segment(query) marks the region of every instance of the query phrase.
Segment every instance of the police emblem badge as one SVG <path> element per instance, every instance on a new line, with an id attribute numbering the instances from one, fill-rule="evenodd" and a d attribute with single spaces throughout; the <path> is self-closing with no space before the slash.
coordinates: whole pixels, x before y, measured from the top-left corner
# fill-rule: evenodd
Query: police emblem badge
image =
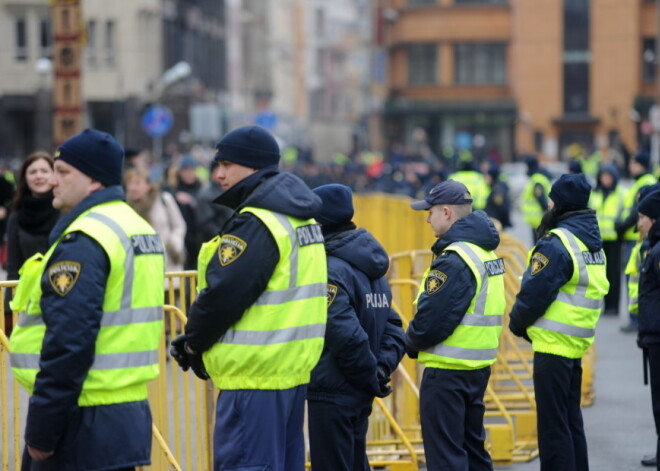
<path id="1" fill-rule="evenodd" d="M 329 308 L 333 302 L 337 294 L 338 290 L 337 286 L 328 283 L 327 288 L 327 307 Z"/>
<path id="2" fill-rule="evenodd" d="M 440 271 L 436 270 L 431 270 L 428 274 L 425 283 L 425 288 L 427 295 L 431 295 L 435 293 L 441 289 L 444 285 L 448 278 L 446 274 Z"/>
<path id="3" fill-rule="evenodd" d="M 227 266 L 238 258 L 239 258 L 247 247 L 247 243 L 238 237 L 231 235 L 223 235 L 220 244 L 218 251 L 219 259 L 221 266 Z"/>
<path id="4" fill-rule="evenodd" d="M 549 263 L 549 259 L 541 253 L 537 252 L 532 256 L 530 263 L 531 263 L 531 275 L 533 276 L 537 274 L 545 268 Z"/>
<path id="5" fill-rule="evenodd" d="M 48 270 L 48 277 L 51 285 L 56 293 L 61 296 L 65 296 L 73 288 L 77 281 L 81 270 L 81 263 L 70 261 L 63 261 L 53 264 Z"/>

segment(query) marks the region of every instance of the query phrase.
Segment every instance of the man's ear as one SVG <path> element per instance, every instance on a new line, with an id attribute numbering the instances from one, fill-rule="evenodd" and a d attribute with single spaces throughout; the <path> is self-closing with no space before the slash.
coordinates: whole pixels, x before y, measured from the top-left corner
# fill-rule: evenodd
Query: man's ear
<path id="1" fill-rule="evenodd" d="M 89 192 L 88 194 L 98 191 L 105 188 L 105 184 L 104 186 L 100 181 L 92 179 L 91 184 L 90 182 Z"/>

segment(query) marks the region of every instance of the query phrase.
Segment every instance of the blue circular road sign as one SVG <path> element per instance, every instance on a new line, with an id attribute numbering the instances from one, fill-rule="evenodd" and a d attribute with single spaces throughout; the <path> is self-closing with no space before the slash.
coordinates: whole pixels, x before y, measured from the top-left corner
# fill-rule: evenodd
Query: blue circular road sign
<path id="1" fill-rule="evenodd" d="M 171 130 L 173 123 L 173 116 L 171 110 L 165 106 L 161 105 L 152 105 L 146 110 L 142 116 L 141 124 L 145 132 L 152 137 L 160 137 L 166 135 Z"/>

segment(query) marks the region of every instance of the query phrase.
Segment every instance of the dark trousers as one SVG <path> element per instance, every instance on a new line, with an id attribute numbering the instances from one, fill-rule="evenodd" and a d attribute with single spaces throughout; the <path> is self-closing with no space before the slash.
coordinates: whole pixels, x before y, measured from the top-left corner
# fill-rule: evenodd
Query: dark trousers
<path id="1" fill-rule="evenodd" d="M 368 427 L 368 422 L 372 409 L 371 404 L 364 407 L 346 407 L 331 403 L 311 400 L 308 403 L 308 421 L 311 462 L 313 471 L 369 471 L 370 467 L 366 453 L 366 435 Z"/>
<path id="2" fill-rule="evenodd" d="M 648 353 L 650 377 L 650 382 L 652 403 L 652 407 L 657 436 L 658 436 L 656 448 L 656 456 L 660 456 L 660 344 L 653 344 L 648 347 Z M 660 466 L 658 466 L 657 470 L 660 470 Z"/>
<path id="3" fill-rule="evenodd" d="M 603 249 L 607 260 L 606 269 L 606 275 L 610 284 L 610 288 L 604 299 L 605 305 L 605 314 L 614 314 L 618 313 L 620 298 L 622 266 L 621 265 L 621 242 L 617 241 L 603 241 Z"/>
<path id="4" fill-rule="evenodd" d="M 555 355 L 536 352 L 534 356 L 534 367 L 533 378 L 537 409 L 537 425 L 541 471 L 589 471 L 587 446 L 580 406 L 582 371 L 580 359 L 571 359 Z"/>
<path id="5" fill-rule="evenodd" d="M 41 461 L 33 461 L 28 452 L 26 446 L 23 451 L 21 466 L 21 471 L 62 471 L 62 463 L 52 459 L 48 459 Z M 112 471 L 135 471 L 135 467 L 125 467 L 123 468 L 117 468 Z"/>
<path id="6" fill-rule="evenodd" d="M 490 374 L 490 367 L 476 370 L 452 370 L 427 367 L 424 371 L 420 391 L 420 411 L 422 435 L 428 471 L 436 471 L 467 470 L 472 471 L 493 470 L 492 461 L 484 446 L 486 434 L 483 422 L 485 409 L 483 398 Z"/>
<path id="7" fill-rule="evenodd" d="M 304 431 L 304 409 L 307 386 L 303 385 L 288 390 L 222 390 L 217 402 L 214 438 L 214 471 L 303 471 L 305 466 Z"/>

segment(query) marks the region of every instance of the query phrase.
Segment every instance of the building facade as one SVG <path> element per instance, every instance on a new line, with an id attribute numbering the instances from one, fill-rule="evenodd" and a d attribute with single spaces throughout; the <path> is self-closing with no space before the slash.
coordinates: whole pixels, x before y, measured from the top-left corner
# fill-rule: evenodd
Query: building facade
<path id="1" fill-rule="evenodd" d="M 141 126 L 141 117 L 151 104 L 158 103 L 170 107 L 174 116 L 172 130 L 163 138 L 165 142 L 180 143 L 190 128 L 190 110 L 194 103 L 210 103 L 220 107 L 226 90 L 226 58 L 225 4 L 223 0 L 117 0 L 110 2 L 80 0 L 86 35 L 81 65 L 82 75 L 83 122 L 85 127 L 92 127 L 112 133 L 127 147 L 150 148 L 152 141 Z M 36 149 L 53 150 L 52 114 L 53 72 L 48 65 L 53 53 L 52 14 L 49 0 L 0 0 L 0 158 L 19 159 Z M 191 76 L 174 83 L 164 83 L 163 73 L 181 60 L 190 64 Z"/>
<path id="2" fill-rule="evenodd" d="M 655 36 L 656 32 L 655 2 L 646 0 L 424 0 L 379 0 L 376 25 L 387 60 L 387 82 L 383 94 L 383 133 L 386 144 L 414 144 L 417 129 L 421 128 L 432 150 L 438 154 L 449 148 L 467 149 L 507 161 L 520 154 L 537 153 L 551 160 L 564 159 L 570 144 L 577 143 L 587 150 L 624 146 L 632 152 L 645 143 L 648 132 L 648 112 L 656 94 Z"/>

